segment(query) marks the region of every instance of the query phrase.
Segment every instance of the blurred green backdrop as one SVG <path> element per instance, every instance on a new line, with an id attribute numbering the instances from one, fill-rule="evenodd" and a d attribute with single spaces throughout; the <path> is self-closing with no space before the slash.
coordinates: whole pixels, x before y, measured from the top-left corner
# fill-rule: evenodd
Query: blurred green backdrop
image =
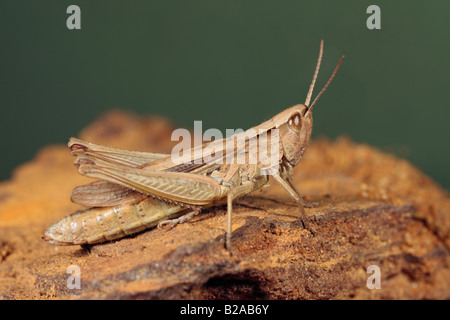
<path id="1" fill-rule="evenodd" d="M 3 0 L 0 5 L 0 37 L 1 45 L 0 98 L 1 112 L 0 123 L 1 153 L 0 180 L 8 178 L 15 166 L 31 159 L 39 148 L 50 143 L 65 143 L 104 111 L 113 108 L 120 108 L 140 114 L 160 114 L 171 118 L 177 126 L 192 127 L 194 120 L 204 120 L 203 128 L 248 128 L 265 120 L 285 108 L 304 101 L 316 62 L 320 39 L 325 39 L 325 54 L 316 89 L 323 86 L 342 53 L 346 58 L 336 78 L 315 109 L 314 137 L 322 135 L 333 138 L 346 133 L 355 141 L 368 143 L 408 159 L 446 188 L 450 187 L 449 149 L 448 145 L 450 112 L 447 93 L 450 77 L 450 46 L 449 27 L 450 1 L 291 1 L 245 0 L 109 1 Z M 366 27 L 367 7 L 375 3 L 381 7 L 381 30 L 370 30 Z M 69 30 L 66 26 L 67 6 L 77 4 L 81 10 L 81 30 Z"/>

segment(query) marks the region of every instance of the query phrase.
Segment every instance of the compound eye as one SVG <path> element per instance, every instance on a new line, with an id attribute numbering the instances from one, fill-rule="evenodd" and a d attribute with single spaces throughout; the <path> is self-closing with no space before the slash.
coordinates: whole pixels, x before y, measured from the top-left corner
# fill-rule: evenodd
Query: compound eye
<path id="1" fill-rule="evenodd" d="M 298 132 L 301 130 L 302 124 L 301 116 L 299 113 L 295 113 L 289 118 L 288 123 L 289 128 L 293 130 Z"/>

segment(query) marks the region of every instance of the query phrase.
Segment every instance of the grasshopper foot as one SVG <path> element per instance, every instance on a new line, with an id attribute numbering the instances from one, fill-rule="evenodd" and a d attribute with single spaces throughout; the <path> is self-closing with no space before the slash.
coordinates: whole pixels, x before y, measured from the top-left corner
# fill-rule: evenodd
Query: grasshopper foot
<path id="1" fill-rule="evenodd" d="M 304 229 L 308 230 L 313 236 L 317 234 L 317 230 L 312 227 L 308 222 L 306 218 L 301 218 L 302 226 L 303 224 Z"/>
<path id="2" fill-rule="evenodd" d="M 198 211 L 193 211 L 184 215 L 179 218 L 170 220 L 164 220 L 158 223 L 157 228 L 161 228 L 165 226 L 166 225 L 170 225 L 168 226 L 168 230 L 169 230 L 176 226 L 177 224 L 182 223 L 183 223 L 199 213 Z"/>
<path id="3" fill-rule="evenodd" d="M 224 247 L 230 256 L 230 257 L 234 255 L 235 255 L 235 251 L 231 244 L 231 235 L 228 235 L 226 232 L 225 236 L 225 240 Z"/>
<path id="4" fill-rule="evenodd" d="M 167 230 L 169 230 L 175 227 L 176 223 L 177 224 L 179 223 L 175 220 L 179 220 L 177 219 L 173 220 L 165 220 L 158 223 L 157 227 L 158 229 L 167 228 Z"/>
<path id="5" fill-rule="evenodd" d="M 314 208 L 319 207 L 320 203 L 319 202 L 309 201 L 304 201 L 303 199 L 302 204 L 305 208 Z"/>

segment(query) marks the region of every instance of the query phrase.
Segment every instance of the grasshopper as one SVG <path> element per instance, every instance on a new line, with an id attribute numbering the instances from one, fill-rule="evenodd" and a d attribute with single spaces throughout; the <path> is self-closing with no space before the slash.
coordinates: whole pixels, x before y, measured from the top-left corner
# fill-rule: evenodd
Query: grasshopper
<path id="1" fill-rule="evenodd" d="M 88 184 L 76 187 L 71 194 L 71 201 L 91 208 L 70 214 L 51 225 L 45 232 L 43 239 L 55 245 L 80 245 L 97 243 L 120 238 L 155 226 L 174 225 L 184 222 L 197 214 L 204 208 L 227 203 L 227 226 L 225 246 L 231 251 L 232 217 L 232 204 L 234 200 L 259 189 L 268 182 L 270 176 L 263 171 L 267 165 L 264 159 L 258 158 L 256 163 L 224 164 L 218 161 L 204 161 L 195 151 L 204 150 L 209 144 L 205 144 L 195 147 L 187 153 L 190 161 L 175 163 L 170 155 L 166 154 L 132 151 L 102 146 L 75 138 L 71 138 L 68 144 L 80 174 L 97 180 Z M 310 140 L 313 122 L 312 110 L 317 101 L 332 81 L 344 57 L 342 56 L 324 87 L 310 104 L 323 53 L 323 41 L 322 39 L 314 75 L 304 104 L 298 104 L 283 111 L 267 121 L 255 127 L 248 139 L 260 139 L 262 133 L 270 133 L 274 129 L 278 130 L 279 146 L 278 160 L 275 171 L 271 175 L 289 194 L 298 206 L 300 217 L 304 227 L 313 233 L 315 232 L 307 222 L 304 207 L 311 207 L 317 204 L 305 202 L 293 184 L 293 169 L 301 160 Z M 222 148 L 219 159 L 253 151 L 248 142 L 241 148 Z M 237 134 L 223 140 L 236 138 L 241 134 Z"/>

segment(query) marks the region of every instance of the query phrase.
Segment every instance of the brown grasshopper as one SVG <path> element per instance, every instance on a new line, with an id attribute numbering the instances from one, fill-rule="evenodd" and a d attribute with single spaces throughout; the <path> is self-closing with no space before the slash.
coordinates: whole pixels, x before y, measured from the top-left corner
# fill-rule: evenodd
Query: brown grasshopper
<path id="1" fill-rule="evenodd" d="M 272 130 L 278 130 L 279 145 L 276 169 L 271 175 L 290 195 L 297 204 L 300 211 L 300 217 L 305 228 L 315 233 L 307 224 L 304 207 L 310 207 L 315 204 L 305 203 L 292 182 L 293 169 L 300 161 L 309 143 L 313 124 L 312 109 L 335 75 L 344 57 L 342 57 L 324 87 L 310 105 L 311 98 L 323 55 L 323 41 L 321 41 L 319 55 L 313 78 L 304 104 L 298 104 L 283 111 L 271 119 L 253 128 L 252 134 L 246 136 L 247 140 L 243 148 L 225 147 L 216 151 L 219 156 L 211 161 L 204 161 L 197 151 L 201 151 L 211 145 L 207 143 L 194 148 L 187 153 L 189 162 L 175 163 L 170 154 L 164 154 L 132 151 L 102 146 L 74 138 L 70 139 L 68 146 L 75 157 L 74 163 L 78 168 L 79 173 L 88 177 L 99 179 L 91 183 L 77 187 L 72 192 L 71 201 L 91 208 L 73 213 L 52 224 L 45 232 L 43 239 L 57 245 L 91 244 L 120 238 L 154 226 L 174 225 L 185 221 L 197 214 L 204 208 L 227 203 L 227 219 L 226 248 L 231 249 L 231 235 L 232 201 L 261 188 L 268 180 L 268 175 L 263 171 L 267 165 L 264 159 L 258 158 L 256 163 L 232 164 L 222 164 L 219 160 L 231 155 L 246 154 L 253 151 L 248 141 L 261 139 L 263 133 L 271 135 Z M 218 142 L 223 142 L 239 138 L 243 134 L 237 134 Z"/>

